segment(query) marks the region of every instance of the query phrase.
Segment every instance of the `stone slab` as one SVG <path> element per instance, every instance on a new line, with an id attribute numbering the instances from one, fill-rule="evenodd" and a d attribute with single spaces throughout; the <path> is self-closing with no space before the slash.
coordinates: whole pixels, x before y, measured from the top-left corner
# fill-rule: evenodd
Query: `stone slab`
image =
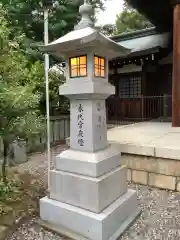
<path id="1" fill-rule="evenodd" d="M 163 147 L 156 147 L 155 150 L 155 157 L 171 159 L 178 160 L 180 160 L 180 147 L 179 149 L 166 147 L 167 148 Z M 180 137 L 180 135 L 178 136 Z M 178 139 L 180 140 L 180 138 Z"/>
<path id="2" fill-rule="evenodd" d="M 120 147 L 119 147 L 122 153 L 132 154 L 136 155 L 147 156 L 151 157 L 150 156 L 158 158 L 172 159 L 176 160 L 180 160 L 180 147 L 179 149 L 174 147 L 163 147 L 150 144 L 145 145 L 141 145 L 141 143 L 137 144 L 131 144 L 125 143 L 127 144 L 120 144 Z M 180 138 L 180 133 L 179 136 Z"/>
<path id="3" fill-rule="evenodd" d="M 126 153 L 138 155 L 150 156 L 154 156 L 154 148 L 153 146 L 149 146 L 137 144 L 120 144 L 120 149 L 122 153 Z"/>
<path id="4" fill-rule="evenodd" d="M 67 237 L 74 240 L 89 240 L 89 239 L 78 234 L 66 228 L 63 228 L 63 227 L 56 224 L 52 224 L 48 222 L 44 221 L 43 222 L 40 218 L 37 222 L 41 227 L 49 231 L 51 231 L 62 236 L 63 237 Z M 123 222 L 119 228 L 108 240 L 114 240 L 119 239 L 119 238 L 128 227 L 140 214 L 140 210 L 138 208 L 134 213 Z"/>
<path id="5" fill-rule="evenodd" d="M 108 141 L 115 142 L 120 145 L 120 150 L 124 153 L 140 155 L 150 156 L 168 159 L 180 160 L 180 146 L 179 142 L 180 136 L 180 128 L 173 128 L 171 122 L 141 122 L 143 123 L 138 123 L 134 125 L 128 125 L 125 127 L 115 127 L 112 129 L 108 130 Z"/>
<path id="6" fill-rule="evenodd" d="M 67 172 L 52 170 L 50 173 L 50 198 L 59 201 L 63 202 L 92 211 L 98 213 L 100 212 L 125 193 L 127 192 L 127 170 L 125 166 L 121 166 L 116 169 L 112 170 L 112 171 L 97 178 L 88 177 L 83 175 L 69 173 Z"/>
<path id="7" fill-rule="evenodd" d="M 59 94 L 62 95 L 68 96 L 71 99 L 105 99 L 109 96 L 115 93 L 115 87 L 113 86 L 108 82 L 96 81 L 92 81 L 88 79 L 86 79 L 82 80 L 82 78 L 80 78 L 81 80 L 78 80 L 74 81 L 74 79 L 72 79 L 67 82 L 63 84 L 59 87 Z"/>
<path id="8" fill-rule="evenodd" d="M 175 148 L 179 149 L 179 141 L 180 133 L 177 128 L 176 132 L 174 128 L 170 129 L 172 130 L 167 131 L 165 135 L 160 137 L 161 138 L 153 139 L 153 141 L 151 141 L 151 145 L 152 144 L 159 147 L 171 148 Z"/>
<path id="9" fill-rule="evenodd" d="M 117 200 L 102 212 L 100 214 L 96 214 L 67 204 L 50 199 L 46 197 L 40 200 L 40 214 L 41 220 L 53 225 L 59 226 L 59 229 L 66 229 L 66 232 L 73 232 L 80 238 L 74 238 L 80 240 L 78 239 L 86 240 L 84 239 L 95 240 L 116 240 L 119 236 L 125 229 L 135 218 L 140 212 L 136 195 L 136 192 L 132 190 L 128 190 L 128 192 Z M 63 235 L 65 232 L 62 232 Z"/>
<path id="10" fill-rule="evenodd" d="M 120 166 L 120 160 L 121 154 L 117 146 L 118 145 L 109 145 L 107 149 L 102 150 L 95 153 L 82 152 L 69 149 L 63 152 L 56 157 L 56 170 L 60 170 L 90 176 L 94 177 L 98 177 L 114 169 L 119 166 Z"/>

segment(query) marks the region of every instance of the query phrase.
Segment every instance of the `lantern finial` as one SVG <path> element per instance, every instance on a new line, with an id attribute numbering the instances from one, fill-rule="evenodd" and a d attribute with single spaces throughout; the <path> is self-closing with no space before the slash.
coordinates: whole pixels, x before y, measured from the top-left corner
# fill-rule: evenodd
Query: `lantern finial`
<path id="1" fill-rule="evenodd" d="M 92 27 L 93 25 L 93 21 L 91 19 L 92 11 L 93 11 L 92 7 L 88 2 L 87 0 L 84 0 L 84 4 L 80 6 L 79 11 L 79 12 L 81 15 L 82 16 L 80 22 L 76 25 L 74 29 L 76 30 L 81 29 L 88 27 Z"/>

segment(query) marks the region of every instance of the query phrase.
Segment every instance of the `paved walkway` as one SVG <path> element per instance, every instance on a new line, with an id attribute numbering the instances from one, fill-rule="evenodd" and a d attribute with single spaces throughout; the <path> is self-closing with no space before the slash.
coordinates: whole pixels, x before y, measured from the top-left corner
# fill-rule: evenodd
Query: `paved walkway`
<path id="1" fill-rule="evenodd" d="M 143 155 L 160 157 L 180 160 L 180 128 L 172 128 L 171 123 L 163 122 L 141 122 L 143 123 L 138 123 L 130 125 L 122 126 L 113 128 L 108 130 L 108 140 L 114 142 L 121 144 L 121 151 L 125 153 L 131 153 Z"/>
<path id="2" fill-rule="evenodd" d="M 164 122 L 141 122 L 143 123 L 138 123 L 130 125 L 122 126 L 113 128 L 109 130 L 108 131 L 108 140 L 111 141 L 115 141 L 123 143 L 135 144 L 139 144 L 153 146 L 153 145 L 160 146 L 164 146 L 169 147 L 176 148 L 180 149 L 180 142 L 177 140 L 180 140 L 180 127 L 178 128 L 173 128 L 171 127 L 171 123 Z"/>
<path id="3" fill-rule="evenodd" d="M 130 185 L 130 187 L 137 191 L 139 201 L 142 212 L 141 216 L 135 221 L 119 240 L 151 240 L 155 239 L 162 240 L 176 240 L 180 239 L 180 194 L 151 188 L 151 187 Z M 30 157 L 29 162 L 19 166 L 18 169 L 21 172 L 27 171 L 38 176 L 42 184 L 46 186 L 47 180 L 47 160 L 45 154 L 35 154 Z M 31 219 L 31 220 L 22 225 L 12 236 L 6 240 L 40 240 L 40 228 L 36 223 L 36 219 Z M 46 236 L 44 240 L 70 240 L 65 237 L 63 238 L 48 232 L 44 232 Z M 53 156 L 52 165 L 54 165 L 54 156 L 58 153 L 66 148 L 66 146 L 61 146 L 53 149 Z"/>

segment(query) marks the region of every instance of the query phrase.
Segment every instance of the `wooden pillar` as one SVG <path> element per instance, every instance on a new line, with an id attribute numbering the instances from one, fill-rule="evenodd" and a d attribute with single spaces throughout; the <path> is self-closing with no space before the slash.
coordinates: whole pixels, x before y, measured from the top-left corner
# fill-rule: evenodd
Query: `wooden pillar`
<path id="1" fill-rule="evenodd" d="M 174 40 L 173 47 L 173 71 L 172 90 L 172 126 L 175 127 L 180 127 L 180 0 L 179 3 L 175 5 L 174 10 L 174 17 L 173 42 Z"/>
<path id="2" fill-rule="evenodd" d="M 146 64 L 143 60 L 142 65 L 142 94 L 143 96 L 147 96 L 147 62 Z"/>

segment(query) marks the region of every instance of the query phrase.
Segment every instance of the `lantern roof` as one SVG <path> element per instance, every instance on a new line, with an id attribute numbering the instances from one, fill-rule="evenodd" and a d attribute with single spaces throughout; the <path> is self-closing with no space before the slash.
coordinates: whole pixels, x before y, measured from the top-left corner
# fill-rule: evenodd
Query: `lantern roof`
<path id="1" fill-rule="evenodd" d="M 109 58 L 113 58 L 119 56 L 126 55 L 132 50 L 122 46 L 104 35 L 95 28 L 93 22 L 91 18 L 92 14 L 92 6 L 85 0 L 83 5 L 79 7 L 79 11 L 81 15 L 82 16 L 80 21 L 74 28 L 74 30 L 54 41 L 42 47 L 43 52 L 44 51 L 60 57 L 61 56 L 65 56 L 71 54 L 72 52 L 77 53 L 79 52 L 92 50 L 95 51 L 96 49 L 99 51 L 105 52 L 108 56 Z"/>

